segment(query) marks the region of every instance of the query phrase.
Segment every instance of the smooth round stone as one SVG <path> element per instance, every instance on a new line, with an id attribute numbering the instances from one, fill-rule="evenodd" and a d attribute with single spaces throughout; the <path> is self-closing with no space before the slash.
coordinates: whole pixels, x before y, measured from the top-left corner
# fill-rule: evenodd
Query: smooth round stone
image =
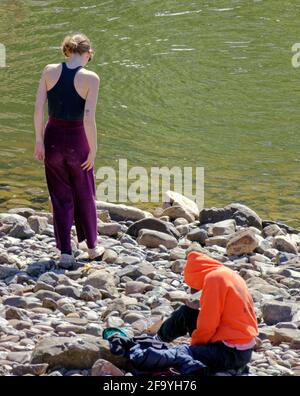
<path id="1" fill-rule="evenodd" d="M 99 320 L 99 317 L 97 313 L 93 311 L 90 311 L 86 313 L 85 316 L 87 320 L 91 321 L 95 321 Z"/>
<path id="2" fill-rule="evenodd" d="M 45 332 L 51 332 L 55 330 L 50 326 L 45 325 L 41 324 L 38 325 L 37 326 L 36 324 L 35 329 Z"/>
<path id="3" fill-rule="evenodd" d="M 100 324 L 96 323 L 89 323 L 86 328 L 86 329 L 85 333 L 88 334 L 95 336 L 102 336 L 103 328 Z"/>
<path id="4" fill-rule="evenodd" d="M 281 343 L 281 345 L 280 345 L 283 350 L 289 350 L 290 349 L 290 345 L 285 343 Z"/>
<path id="5" fill-rule="evenodd" d="M 35 345 L 34 341 L 33 341 L 29 338 L 22 338 L 24 339 L 20 340 L 20 345 L 27 346 L 33 346 Z"/>
<path id="6" fill-rule="evenodd" d="M 72 332 L 77 334 L 81 334 L 85 332 L 85 327 L 81 326 L 78 326 L 74 324 L 66 323 L 65 323 L 58 325 L 56 328 L 56 332 L 61 333 L 59 332 L 66 333 Z"/>
<path id="7" fill-rule="evenodd" d="M 124 322 L 121 318 L 114 316 L 109 316 L 107 319 L 107 323 L 108 327 L 119 327 L 123 326 Z"/>
<path id="8" fill-rule="evenodd" d="M 278 360 L 278 363 L 282 366 L 286 367 L 286 368 L 290 369 L 292 366 L 289 360 Z"/>
<path id="9" fill-rule="evenodd" d="M 262 369 L 262 368 L 266 369 L 269 368 L 270 364 L 268 363 L 260 363 L 256 365 L 258 369 Z"/>
<path id="10" fill-rule="evenodd" d="M 130 324 L 133 323 L 138 320 L 146 318 L 145 317 L 145 316 L 141 314 L 133 312 L 131 313 L 126 314 L 124 318 L 123 318 L 125 322 Z"/>
<path id="11" fill-rule="evenodd" d="M 63 314 L 67 315 L 71 313 L 75 313 L 76 311 L 76 309 L 74 305 L 69 303 L 68 303 L 61 305 L 59 308 Z"/>
<path id="12" fill-rule="evenodd" d="M 54 371 L 50 373 L 49 372 L 48 376 L 63 376 L 63 374 L 58 371 Z"/>
<path id="13" fill-rule="evenodd" d="M 98 308 L 99 308 L 99 304 L 98 304 L 94 302 L 91 301 L 86 304 L 89 308 L 93 309 Z"/>
<path id="14" fill-rule="evenodd" d="M 282 348 L 278 347 L 273 347 L 272 351 L 276 354 L 281 354 L 283 352 Z"/>
<path id="15" fill-rule="evenodd" d="M 269 374 L 264 371 L 257 371 L 257 376 L 269 376 Z"/>
<path id="16" fill-rule="evenodd" d="M 265 355 L 270 357 L 275 358 L 277 357 L 277 354 L 272 350 L 267 350 L 265 353 Z"/>
<path id="17" fill-rule="evenodd" d="M 295 357 L 289 353 L 285 353 L 287 354 L 283 354 L 281 357 L 282 360 L 287 360 L 292 359 Z"/>
<path id="18" fill-rule="evenodd" d="M 278 370 L 272 369 L 267 369 L 267 372 L 269 375 L 276 376 L 280 375 L 282 373 Z"/>
<path id="19" fill-rule="evenodd" d="M 285 354 L 288 355 L 294 358 L 298 358 L 300 355 L 300 350 L 298 354 L 296 351 L 290 350 Z"/>
<path id="20" fill-rule="evenodd" d="M 83 306 L 82 304 L 78 304 L 78 301 L 75 301 L 74 299 L 73 303 L 76 308 L 80 310 L 87 308 L 85 303 Z"/>

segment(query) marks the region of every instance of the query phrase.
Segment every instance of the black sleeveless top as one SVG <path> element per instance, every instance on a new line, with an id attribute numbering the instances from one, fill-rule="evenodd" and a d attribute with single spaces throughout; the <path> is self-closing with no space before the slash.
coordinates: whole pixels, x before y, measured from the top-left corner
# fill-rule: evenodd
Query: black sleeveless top
<path id="1" fill-rule="evenodd" d="M 82 120 L 84 115 L 85 100 L 78 94 L 74 86 L 74 80 L 76 72 L 83 66 L 79 66 L 73 69 L 68 68 L 64 62 L 62 62 L 62 70 L 59 79 L 55 85 L 51 89 L 47 91 L 48 105 L 48 116 L 50 116 L 58 119 L 69 120 Z"/>

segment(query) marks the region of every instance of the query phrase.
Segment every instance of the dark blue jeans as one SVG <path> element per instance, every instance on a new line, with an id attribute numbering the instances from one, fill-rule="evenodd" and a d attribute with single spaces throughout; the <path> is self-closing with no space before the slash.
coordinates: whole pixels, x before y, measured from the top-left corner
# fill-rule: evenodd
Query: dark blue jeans
<path id="1" fill-rule="evenodd" d="M 246 369 L 246 365 L 251 361 L 252 349 L 241 351 L 235 348 L 227 347 L 222 341 L 199 345 L 194 345 L 189 347 L 194 359 L 198 360 L 208 367 L 210 373 L 221 371 L 234 370 L 236 371 Z M 175 310 L 171 315 L 161 326 L 157 334 L 162 341 L 166 342 L 170 342 L 178 337 L 187 335 L 187 332 L 190 336 L 196 328 L 198 315 L 199 311 L 184 305 L 182 305 L 179 309 Z"/>

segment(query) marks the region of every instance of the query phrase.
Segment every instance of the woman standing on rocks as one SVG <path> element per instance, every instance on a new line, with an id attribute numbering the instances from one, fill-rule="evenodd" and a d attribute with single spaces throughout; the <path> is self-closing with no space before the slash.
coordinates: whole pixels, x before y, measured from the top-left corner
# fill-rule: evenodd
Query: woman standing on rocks
<path id="1" fill-rule="evenodd" d="M 95 197 L 94 163 L 97 150 L 97 135 L 95 117 L 95 113 L 100 82 L 99 76 L 92 71 L 87 70 L 83 67 L 93 58 L 93 52 L 90 41 L 84 34 L 78 33 L 64 38 L 61 49 L 68 61 L 55 64 L 47 64 L 42 73 L 37 93 L 34 116 L 34 122 L 36 138 L 35 149 L 35 159 L 44 162 L 46 180 L 53 207 L 53 221 L 56 245 L 61 254 L 59 264 L 66 268 L 73 265 L 74 261 L 71 245 L 71 230 L 74 219 L 79 243 L 86 240 L 90 260 L 103 254 L 104 248 L 97 246 L 97 217 Z M 48 98 L 48 118 L 45 129 L 43 123 L 44 106 Z"/>

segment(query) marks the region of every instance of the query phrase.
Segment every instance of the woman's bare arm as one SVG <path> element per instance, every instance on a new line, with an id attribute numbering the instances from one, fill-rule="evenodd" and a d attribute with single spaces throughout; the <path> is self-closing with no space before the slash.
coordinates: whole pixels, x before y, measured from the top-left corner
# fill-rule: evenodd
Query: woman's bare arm
<path id="1" fill-rule="evenodd" d="M 44 107 L 47 97 L 47 92 L 45 76 L 47 70 L 47 66 L 46 66 L 43 71 L 40 79 L 38 88 L 36 96 L 35 108 L 34 113 L 34 123 L 36 138 L 36 142 L 43 142 L 44 125 L 43 126 L 44 118 Z"/>
<path id="2" fill-rule="evenodd" d="M 100 84 L 100 80 L 99 76 L 95 73 L 94 73 L 89 76 L 89 87 L 86 99 L 84 114 L 84 127 L 89 145 L 90 149 L 89 155 L 87 159 L 81 166 L 85 169 L 89 170 L 93 166 L 93 162 L 96 156 L 97 148 L 97 132 L 95 116 L 99 89 Z"/>
<path id="3" fill-rule="evenodd" d="M 47 95 L 46 83 L 45 76 L 47 69 L 47 65 L 43 71 L 40 79 L 38 88 L 36 96 L 36 100 L 34 114 L 35 141 L 35 148 L 34 155 L 35 159 L 40 161 L 44 161 L 45 156 L 44 143 L 44 106 L 46 101 Z"/>

